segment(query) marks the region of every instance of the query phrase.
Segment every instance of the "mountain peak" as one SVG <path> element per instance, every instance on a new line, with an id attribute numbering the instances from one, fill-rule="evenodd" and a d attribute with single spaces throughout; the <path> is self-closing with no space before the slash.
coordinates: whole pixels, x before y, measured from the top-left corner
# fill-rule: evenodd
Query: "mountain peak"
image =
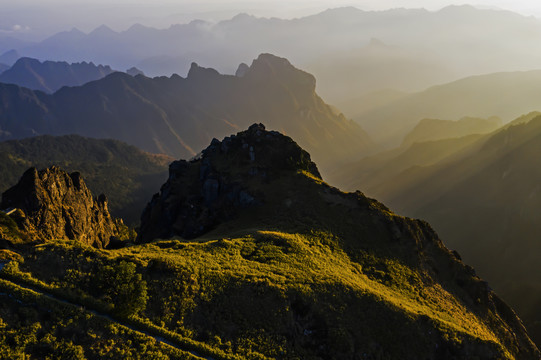
<path id="1" fill-rule="evenodd" d="M 247 77 L 263 80 L 270 78 L 277 79 L 289 84 L 296 84 L 294 86 L 307 87 L 309 92 L 315 92 L 316 80 L 314 76 L 308 73 L 296 68 L 285 58 L 280 57 L 267 53 L 261 53 L 252 63 L 249 70 L 245 73 Z"/>
<path id="2" fill-rule="evenodd" d="M 219 223 L 234 218 L 241 209 L 262 203 L 264 199 L 257 193 L 249 189 L 251 183 L 268 183 L 282 177 L 291 176 L 301 171 L 321 181 L 321 177 L 316 165 L 312 162 L 308 153 L 301 148 L 290 138 L 275 131 L 266 131 L 264 124 L 253 124 L 246 130 L 221 140 L 213 139 L 210 145 L 201 152 L 200 156 L 189 162 L 184 160 L 174 161 L 169 168 L 169 179 L 162 187 L 160 193 L 155 195 L 147 206 L 141 218 L 141 229 L 138 242 L 148 242 L 158 238 L 168 238 L 174 236 L 180 236 L 188 239 L 197 237 L 216 227 Z"/>
<path id="3" fill-rule="evenodd" d="M 103 24 L 102 25 L 93 30 L 89 35 L 109 36 L 117 34 L 116 32 L 107 26 Z"/>
<path id="4" fill-rule="evenodd" d="M 187 77 L 187 79 L 191 79 L 191 80 L 218 76 L 220 75 L 218 71 L 212 68 L 206 68 L 199 66 L 196 62 L 192 62 Z"/>
<path id="5" fill-rule="evenodd" d="M 0 63 L 2 63 L 11 66 L 20 58 L 20 54 L 14 49 L 7 51 L 0 55 Z"/>
<path id="6" fill-rule="evenodd" d="M 110 216 L 107 205 L 107 198 L 103 194 L 94 199 L 78 171 L 69 174 L 55 166 L 39 171 L 35 168 L 28 169 L 23 175 L 17 184 L 2 194 L 1 209 L 13 208 L 19 209 L 15 214 L 16 221 L 20 228 L 36 239 L 40 240 L 61 239 L 67 239 L 78 240 L 87 244 L 102 248 L 107 246 L 112 238 L 118 234 L 120 222 L 116 221 Z"/>

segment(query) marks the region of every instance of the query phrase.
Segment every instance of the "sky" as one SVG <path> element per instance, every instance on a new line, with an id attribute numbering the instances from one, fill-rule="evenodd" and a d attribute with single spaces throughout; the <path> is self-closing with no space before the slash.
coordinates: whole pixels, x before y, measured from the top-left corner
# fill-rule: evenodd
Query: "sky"
<path id="1" fill-rule="evenodd" d="M 194 19 L 217 21 L 228 19 L 241 12 L 261 17 L 293 18 L 313 14 L 332 7 L 353 6 L 363 10 L 383 10 L 391 8 L 424 8 L 435 11 L 452 4 L 458 5 L 467 4 L 483 8 L 498 8 L 514 11 L 523 15 L 541 17 L 541 2 L 525 0 L 456 1 L 442 0 L 274 0 L 231 1 L 225 0 L 98 0 L 0 0 L 0 35 L 7 35 L 28 40 L 40 40 L 57 32 L 71 29 L 75 27 L 85 32 L 89 32 L 100 25 L 104 24 L 117 31 L 124 30 L 136 23 L 159 28 L 165 28 L 178 23 L 186 23 Z"/>

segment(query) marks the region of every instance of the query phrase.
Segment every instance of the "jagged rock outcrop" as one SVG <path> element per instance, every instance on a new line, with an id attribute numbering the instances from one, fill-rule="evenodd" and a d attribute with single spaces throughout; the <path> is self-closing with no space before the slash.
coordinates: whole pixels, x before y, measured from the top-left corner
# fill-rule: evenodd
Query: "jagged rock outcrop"
<path id="1" fill-rule="evenodd" d="M 17 184 L 3 193 L 0 208 L 5 209 L 17 209 L 13 216 L 19 227 L 33 238 L 42 240 L 59 239 L 74 239 L 96 247 L 103 248 L 107 246 L 112 238 L 116 236 L 123 225 L 121 220 L 112 219 L 107 207 L 107 198 L 103 194 L 95 199 L 78 172 L 69 174 L 55 166 L 40 171 L 35 168 L 31 168 L 25 172 Z"/>
<path id="2" fill-rule="evenodd" d="M 267 131 L 262 124 L 254 124 L 247 130 L 219 141 L 215 140 L 192 161 L 176 161 L 170 165 L 169 179 L 148 205 L 142 216 L 139 243 L 176 236 L 191 238 L 205 234 L 200 244 L 165 241 L 154 243 L 159 247 L 171 247 L 187 256 L 193 256 L 191 266 L 214 270 L 220 268 L 220 280 L 227 284 L 212 301 L 212 308 L 228 303 L 235 314 L 222 321 L 238 326 L 234 332 L 222 327 L 219 334 L 229 338 L 248 333 L 259 326 L 270 326 L 273 338 L 283 337 L 285 346 L 322 358 L 354 359 L 357 353 L 365 353 L 367 358 L 418 359 L 539 359 L 539 352 L 530 339 L 519 318 L 457 254 L 447 249 L 427 222 L 397 216 L 376 200 L 365 197 L 361 192 L 345 193 L 323 182 L 309 155 L 290 138 L 274 131 Z M 208 312 L 201 306 L 190 318 L 193 328 L 202 331 L 219 328 L 218 321 L 209 319 Z M 280 289 L 282 303 L 269 301 L 269 288 Z M 296 285 L 309 290 L 310 300 L 300 300 L 295 291 Z M 254 309 L 263 308 L 276 320 L 258 319 Z M 253 282 L 256 277 L 266 278 L 263 282 Z M 197 261 L 211 261 L 210 267 Z M 279 314 L 286 307 L 290 313 Z M 333 284 L 326 288 L 327 280 Z"/>
<path id="3" fill-rule="evenodd" d="M 209 147 L 202 151 L 199 157 L 189 161 L 181 160 L 173 162 L 169 168 L 169 179 L 162 187 L 160 193 L 154 196 L 143 212 L 138 242 L 148 242 L 158 238 L 167 238 L 178 236 L 188 239 L 197 237 L 208 231 L 224 220 L 233 218 L 241 209 L 258 204 L 263 200 L 257 194 L 249 192 L 243 184 L 257 178 L 261 181 L 267 182 L 285 171 L 306 171 L 316 177 L 321 178 L 316 165 L 312 162 L 308 153 L 302 149 L 290 138 L 275 131 L 267 131 L 263 124 L 253 124 L 248 130 L 225 138 L 221 141 L 214 139 Z"/>

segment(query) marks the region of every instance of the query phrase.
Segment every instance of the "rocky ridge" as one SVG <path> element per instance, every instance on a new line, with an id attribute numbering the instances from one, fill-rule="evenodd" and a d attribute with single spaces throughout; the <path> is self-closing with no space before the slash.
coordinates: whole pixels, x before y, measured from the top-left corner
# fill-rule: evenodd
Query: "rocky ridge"
<path id="1" fill-rule="evenodd" d="M 284 334 L 301 352 L 314 351 L 323 359 L 337 353 L 339 358 L 351 358 L 359 348 L 372 359 L 383 353 L 395 358 L 457 359 L 470 358 L 491 359 L 500 358 L 540 359 L 539 352 L 528 336 L 520 319 L 456 253 L 448 250 L 427 222 L 397 216 L 383 205 L 359 192 L 345 193 L 324 183 L 309 155 L 290 138 L 274 131 L 267 131 L 262 124 L 254 124 L 247 130 L 212 143 L 191 161 L 176 161 L 170 165 L 169 178 L 145 209 L 141 221 L 140 243 L 175 237 L 190 239 L 199 237 L 200 244 L 156 241 L 157 247 L 168 246 L 183 249 L 196 258 L 207 255 L 192 253 L 201 247 L 221 255 L 206 259 L 219 268 L 252 292 L 240 297 L 229 291 L 225 297 L 234 297 L 235 308 L 248 309 L 254 303 L 270 305 L 261 298 L 259 289 L 247 274 L 263 266 L 269 282 L 277 272 L 289 280 L 272 285 L 286 289 L 284 295 L 292 305 L 279 307 L 299 311 L 292 295 L 296 282 L 310 283 L 313 299 L 304 303 L 302 313 L 280 318 L 278 310 L 270 313 L 279 318 L 273 328 L 273 335 Z M 360 291 L 358 298 L 336 294 L 340 286 L 333 287 L 333 300 L 327 300 L 319 282 L 305 279 L 306 274 L 319 274 L 329 269 L 333 283 L 339 284 L 344 270 L 331 263 L 338 254 L 355 269 L 347 289 L 348 293 Z M 253 312 L 240 310 L 234 323 L 244 323 L 249 330 L 257 317 Z M 340 339 L 348 339 L 349 347 L 338 347 L 331 335 L 333 326 L 341 326 Z M 320 246 L 325 249 L 325 264 L 317 263 L 317 250 Z M 355 317 L 367 328 L 359 331 L 358 322 L 348 323 L 344 318 Z M 193 326 L 208 327 L 208 316 L 201 316 L 206 321 Z M 219 335 L 227 338 L 237 336 L 225 330 Z M 232 256 L 224 263 L 216 265 L 225 254 Z M 326 310 L 314 310 L 323 304 L 331 306 Z M 349 309 L 340 315 L 335 312 L 337 308 Z M 373 309 L 353 315 L 359 309 Z M 298 327 L 302 331 L 290 332 Z"/>
<path id="2" fill-rule="evenodd" d="M 173 236 L 180 236 L 187 239 L 195 238 L 216 226 L 219 222 L 233 218 L 241 209 L 260 203 L 262 199 L 249 191 L 242 184 L 248 179 L 266 182 L 283 172 L 303 170 L 308 172 L 317 178 L 321 178 L 316 165 L 310 159 L 310 155 L 289 138 L 275 131 L 266 131 L 264 124 L 254 124 L 247 130 L 220 140 L 213 139 L 210 145 L 191 161 L 180 160 L 173 162 L 169 168 L 169 179 L 162 187 L 159 194 L 155 194 L 143 213 L 138 241 L 147 242 L 157 238 L 169 238 Z M 224 157 L 235 162 L 227 165 L 227 172 L 218 171 L 216 165 L 223 164 Z"/>
<path id="3" fill-rule="evenodd" d="M 20 229 L 27 233 L 32 238 L 41 240 L 62 239 L 78 240 L 86 244 L 101 248 L 107 247 L 112 239 L 119 234 L 120 228 L 124 226 L 121 220 L 113 219 L 109 213 L 107 205 L 107 198 L 103 194 L 95 199 L 78 172 L 69 174 L 56 167 L 52 167 L 39 171 L 35 168 L 31 168 L 25 172 L 17 184 L 3 193 L 0 208 L 6 210 L 15 210 L 11 216 L 17 223 Z"/>

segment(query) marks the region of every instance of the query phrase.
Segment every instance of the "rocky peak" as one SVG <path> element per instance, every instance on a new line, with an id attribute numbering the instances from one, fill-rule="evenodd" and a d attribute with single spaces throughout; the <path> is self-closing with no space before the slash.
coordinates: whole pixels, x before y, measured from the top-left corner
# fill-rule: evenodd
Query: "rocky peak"
<path id="1" fill-rule="evenodd" d="M 96 247 L 106 247 L 114 236 L 118 235 L 118 228 L 121 224 L 121 220 L 115 220 L 110 216 L 107 205 L 107 198 L 103 194 L 94 199 L 78 171 L 70 174 L 54 166 L 40 171 L 35 168 L 31 168 L 25 172 L 17 184 L 3 193 L 0 208 L 5 209 L 18 209 L 14 217 L 20 228 L 36 239 L 44 240 L 57 239 L 74 239 Z"/>
<path id="2" fill-rule="evenodd" d="M 220 75 L 218 71 L 212 68 L 205 68 L 200 66 L 196 63 L 192 61 L 190 69 L 187 76 L 187 79 L 192 80 L 197 79 L 195 80 L 199 81 L 211 78 L 219 77 Z"/>
<path id="3" fill-rule="evenodd" d="M 169 168 L 169 179 L 162 187 L 160 193 L 155 195 L 144 211 L 141 220 L 141 226 L 138 242 L 148 242 L 158 238 L 167 238 L 178 236 L 188 239 L 197 237 L 212 229 L 219 223 L 235 217 L 241 209 L 261 203 L 263 199 L 248 186 L 249 183 L 268 183 L 279 177 L 302 171 L 309 173 L 314 177 L 321 178 L 316 165 L 312 162 L 308 153 L 302 149 L 290 138 L 275 131 L 266 131 L 264 124 L 253 124 L 247 130 L 225 138 L 221 141 L 213 139 L 210 145 L 191 161 L 180 160 L 172 163 Z"/>
<path id="4" fill-rule="evenodd" d="M 245 63 L 240 63 L 235 73 L 235 76 L 240 77 L 244 77 L 245 74 L 249 71 L 250 67 Z"/>
<path id="5" fill-rule="evenodd" d="M 301 91 L 307 91 L 311 93 L 315 92 L 316 80 L 314 76 L 296 68 L 285 58 L 278 57 L 271 54 L 264 53 L 259 55 L 259 57 L 253 61 L 245 76 L 254 79 L 266 81 L 270 79 L 293 85 Z"/>
<path id="6" fill-rule="evenodd" d="M 132 67 L 126 70 L 126 72 L 127 74 L 132 76 L 135 77 L 135 76 L 140 75 L 145 76 L 144 72 L 141 70 L 135 67 Z"/>

